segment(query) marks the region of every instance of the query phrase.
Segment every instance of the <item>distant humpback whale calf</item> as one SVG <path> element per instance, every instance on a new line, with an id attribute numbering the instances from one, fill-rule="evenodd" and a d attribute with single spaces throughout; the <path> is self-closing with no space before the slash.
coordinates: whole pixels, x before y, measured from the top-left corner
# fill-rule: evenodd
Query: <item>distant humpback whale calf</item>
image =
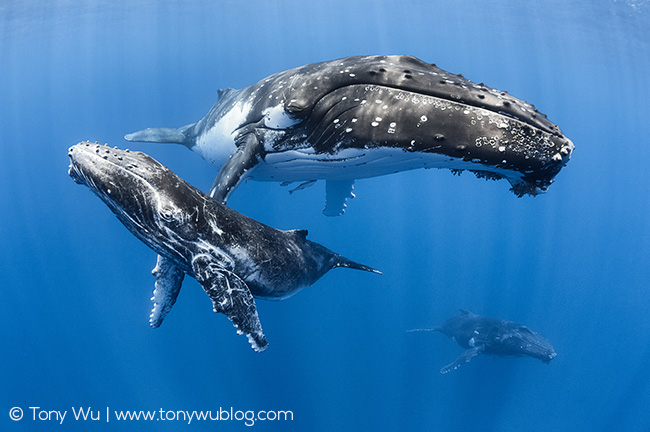
<path id="1" fill-rule="evenodd" d="M 307 65 L 274 74 L 246 88 L 220 90 L 218 100 L 202 120 L 177 129 L 149 128 L 124 136 L 128 141 L 180 143 L 186 146 L 220 169 L 209 194 L 224 204 L 234 189 L 246 178 L 260 181 L 303 182 L 296 190 L 322 179 L 326 180 L 326 205 L 323 213 L 334 216 L 343 213 L 347 199 L 353 197 L 352 190 L 355 179 L 366 178 L 419 168 L 447 168 L 457 172 L 466 170 L 488 179 L 506 178 L 517 196 L 544 192 L 571 156 L 574 145 L 561 131 L 532 105 L 507 93 L 471 81 L 409 56 L 357 56 Z"/>
<path id="2" fill-rule="evenodd" d="M 261 326 L 253 297 L 279 300 L 289 297 L 300 289 L 311 285 L 331 269 L 343 267 L 380 273 L 370 267 L 357 263 L 331 251 L 319 244 L 306 239 L 307 230 L 280 231 L 247 217 L 217 202 L 187 183 L 157 161 L 143 153 L 120 150 L 85 142 L 69 148 L 70 167 L 69 174 L 77 183 L 88 186 L 113 212 L 134 235 L 159 254 L 157 265 L 153 272 L 156 279 L 153 299 L 154 304 L 150 324 L 158 328 L 176 300 L 185 274 L 195 278 L 212 300 L 214 311 L 225 314 L 233 323 L 239 333 L 245 333 L 254 349 L 259 352 L 268 346 Z"/>
<path id="3" fill-rule="evenodd" d="M 444 374 L 461 366 L 480 354 L 491 354 L 501 356 L 528 356 L 536 358 L 545 363 L 549 363 L 557 355 L 549 341 L 524 326 L 511 321 L 478 315 L 462 309 L 460 315 L 449 319 L 439 326 L 431 329 L 415 329 L 409 331 L 438 331 L 448 336 L 466 350 L 460 357 L 450 364 L 442 368 L 440 372 Z"/>

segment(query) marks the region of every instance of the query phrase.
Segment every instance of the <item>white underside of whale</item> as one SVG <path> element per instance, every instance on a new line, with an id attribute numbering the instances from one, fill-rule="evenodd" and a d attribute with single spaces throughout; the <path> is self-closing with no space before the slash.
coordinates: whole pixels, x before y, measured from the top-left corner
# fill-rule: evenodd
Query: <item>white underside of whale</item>
<path id="1" fill-rule="evenodd" d="M 440 168 L 456 170 L 478 170 L 495 173 L 507 179 L 513 184 L 523 181 L 520 173 L 509 170 L 502 170 L 493 166 L 481 164 L 479 160 L 469 161 L 435 153 L 407 152 L 401 149 L 384 147 L 366 149 L 345 149 L 333 155 L 327 154 L 318 154 L 306 151 L 290 151 L 267 154 L 264 161 L 259 163 L 251 172 L 248 178 L 259 181 L 294 182 L 316 180 L 351 180 L 374 177 L 402 171 L 424 168 Z"/>

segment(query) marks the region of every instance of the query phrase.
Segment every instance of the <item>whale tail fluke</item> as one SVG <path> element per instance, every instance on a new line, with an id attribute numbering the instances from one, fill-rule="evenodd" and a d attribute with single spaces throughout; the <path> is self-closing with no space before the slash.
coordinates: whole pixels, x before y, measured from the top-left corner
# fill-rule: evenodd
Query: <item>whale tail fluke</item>
<path id="1" fill-rule="evenodd" d="M 175 128 L 147 128 L 124 136 L 125 140 L 135 142 L 175 143 L 178 144 L 182 144 L 188 147 L 192 145 L 190 133 L 195 124 L 190 124 L 177 129 Z"/>
<path id="2" fill-rule="evenodd" d="M 332 268 L 341 267 L 359 270 L 370 272 L 382 275 L 383 273 L 373 268 L 357 262 L 351 260 L 342 256 L 338 255 L 336 260 Z"/>

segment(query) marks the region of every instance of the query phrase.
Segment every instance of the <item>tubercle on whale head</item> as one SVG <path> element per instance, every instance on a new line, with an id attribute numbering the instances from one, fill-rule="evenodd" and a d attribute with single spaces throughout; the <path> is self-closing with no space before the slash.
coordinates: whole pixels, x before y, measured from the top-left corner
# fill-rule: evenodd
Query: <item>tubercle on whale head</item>
<path id="1" fill-rule="evenodd" d="M 96 140 L 93 144 L 89 141 L 85 141 L 73 146 L 68 149 L 68 155 L 70 159 L 69 169 L 68 173 L 77 184 L 82 184 L 90 186 L 88 187 L 97 186 L 95 183 L 89 184 L 91 175 L 91 171 L 95 171 L 95 165 L 92 161 L 95 157 L 104 159 L 108 159 L 108 154 L 110 151 L 107 144 L 101 145 Z M 97 154 L 91 158 L 87 157 L 93 153 Z"/>
<path id="2" fill-rule="evenodd" d="M 116 147 L 111 148 L 107 144 L 101 145 L 97 142 L 93 143 L 87 140 L 69 148 L 68 153 L 71 163 L 71 175 L 75 174 L 74 180 L 88 180 L 87 176 L 93 176 L 93 179 L 103 178 L 107 177 L 117 169 L 122 169 L 140 177 L 149 177 L 152 172 L 151 166 L 163 167 L 159 163 L 149 156 L 141 152 L 132 152 L 128 149 L 124 150 L 120 150 Z"/>
<path id="3" fill-rule="evenodd" d="M 573 153 L 575 147 L 571 140 L 564 137 L 565 142 L 561 147 L 559 152 L 555 153 L 542 172 L 547 172 L 542 178 L 539 173 L 537 178 L 529 179 L 524 175 L 525 183 L 513 185 L 511 190 L 519 197 L 526 195 L 536 196 L 547 192 L 548 188 L 554 181 L 556 176 L 568 163 Z"/>
<path id="4" fill-rule="evenodd" d="M 76 183 L 85 185 L 106 203 L 116 216 L 135 234 L 142 239 L 152 235 L 151 233 L 163 233 L 165 225 L 174 224 L 182 226 L 178 216 L 184 214 L 182 210 L 177 208 L 177 204 L 182 201 L 175 195 L 187 192 L 181 187 L 182 181 L 170 171 L 152 158 L 144 153 L 102 146 L 97 143 L 83 142 L 69 148 L 70 165 L 69 174 Z M 164 188 L 170 181 L 180 186 L 175 188 Z"/>
<path id="5" fill-rule="evenodd" d="M 196 226 L 204 221 L 199 218 L 198 210 L 183 198 L 198 194 L 200 199 L 207 197 L 199 191 L 188 186 L 188 184 L 158 162 L 144 153 L 113 149 L 109 147 L 91 143 L 81 143 L 72 147 L 70 153 L 73 178 L 78 177 L 81 184 L 85 185 L 102 200 L 131 233 L 156 252 L 169 257 L 178 262 L 183 262 L 190 252 L 191 246 L 202 233 Z"/>
<path id="6" fill-rule="evenodd" d="M 547 364 L 557 355 L 553 347 L 550 342 L 535 332 L 525 326 L 512 323 L 514 327 L 504 336 L 500 343 L 502 346 L 507 347 L 514 352 L 532 357 L 538 359 Z"/>
<path id="7" fill-rule="evenodd" d="M 315 102 L 303 129 L 307 141 L 317 152 L 333 154 L 343 148 L 395 147 L 409 152 L 445 155 L 451 158 L 447 167 L 437 160 L 438 167 L 462 170 L 492 172 L 490 178 L 498 177 L 507 178 L 514 184 L 513 192 L 518 195 L 536 195 L 544 192 L 554 177 L 567 162 L 574 145 L 563 135 L 558 126 L 552 123 L 532 105 L 503 92 L 470 82 L 464 78 L 439 70 L 432 70 L 417 59 L 398 56 L 394 57 L 375 58 L 365 67 L 362 61 L 350 63 L 349 70 L 359 76 L 374 71 L 377 77 L 370 86 L 359 82 L 342 82 Z M 310 95 L 310 85 L 292 97 L 297 100 Z M 399 80 L 409 70 L 410 84 Z M 332 66 L 331 75 L 337 75 L 338 69 Z M 377 64 L 384 60 L 382 68 Z M 345 73 L 348 69 L 340 67 Z"/>
<path id="8" fill-rule="evenodd" d="M 407 55 L 391 55 L 387 56 L 357 56 L 304 66 L 298 69 L 302 74 L 328 75 L 331 86 L 342 87 L 355 84 L 376 85 L 413 92 L 425 96 L 431 96 L 480 108 L 518 120 L 557 136 L 561 135 L 559 127 L 547 119 L 546 115 L 538 111 L 535 106 L 504 91 L 490 87 L 482 83 L 478 84 L 466 78 L 461 74 L 454 74 L 446 71 L 433 64 L 429 64 L 415 57 Z M 297 95 L 296 100 L 309 99 L 312 87 L 308 86 Z M 317 85 L 318 91 L 327 86 Z"/>

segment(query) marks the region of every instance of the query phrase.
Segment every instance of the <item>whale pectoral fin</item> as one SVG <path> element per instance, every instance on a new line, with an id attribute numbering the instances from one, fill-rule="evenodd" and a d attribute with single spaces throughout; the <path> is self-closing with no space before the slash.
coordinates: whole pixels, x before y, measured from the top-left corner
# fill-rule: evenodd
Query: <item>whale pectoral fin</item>
<path id="1" fill-rule="evenodd" d="M 354 179 L 350 180 L 326 180 L 326 204 L 323 213 L 327 216 L 338 216 L 343 214 L 347 206 L 346 201 L 354 197 L 353 188 L 354 190 Z"/>
<path id="2" fill-rule="evenodd" d="M 317 181 L 318 180 L 311 180 L 302 183 L 296 187 L 289 191 L 289 194 L 293 194 L 296 191 L 305 189 L 314 185 Z"/>
<path id="3" fill-rule="evenodd" d="M 150 323 L 151 327 L 155 328 L 159 327 L 175 303 L 181 287 L 184 276 L 184 272 L 177 267 L 172 261 L 158 254 L 157 262 L 155 267 L 152 272 L 156 280 L 152 299 L 153 303 L 153 308 L 150 317 Z"/>
<path id="4" fill-rule="evenodd" d="M 255 132 L 249 132 L 237 139 L 238 149 L 230 156 L 228 160 L 222 167 L 212 185 L 208 194 L 220 203 L 225 204 L 230 195 L 246 176 L 249 170 L 255 166 L 263 156 L 263 147 L 258 138 Z"/>
<path id="5" fill-rule="evenodd" d="M 452 363 L 444 367 L 439 372 L 443 374 L 450 372 L 450 371 L 458 368 L 483 352 L 485 346 L 481 345 L 467 350 Z"/>
<path id="6" fill-rule="evenodd" d="M 203 254 L 195 257 L 192 263 L 193 271 L 197 280 L 202 286 L 213 303 L 213 310 L 218 313 L 223 313 L 230 319 L 237 330 L 238 334 L 245 333 L 253 349 L 259 352 L 265 350 L 268 345 L 260 323 L 254 299 L 246 283 L 234 273 L 219 265 L 218 261 L 208 255 Z"/>

